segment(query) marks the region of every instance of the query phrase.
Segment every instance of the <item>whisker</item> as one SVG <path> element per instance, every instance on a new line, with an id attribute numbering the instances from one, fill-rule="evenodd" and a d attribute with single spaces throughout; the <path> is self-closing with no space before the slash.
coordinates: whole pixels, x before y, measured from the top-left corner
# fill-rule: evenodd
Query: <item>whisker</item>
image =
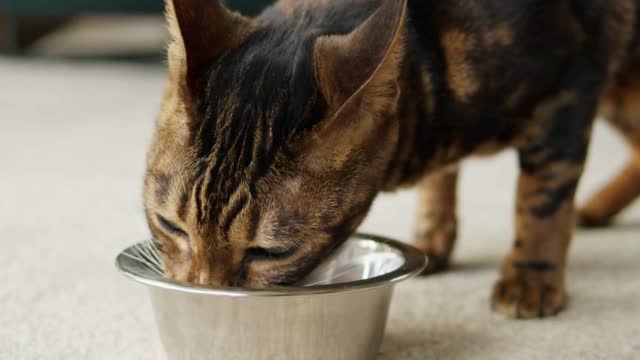
<path id="1" fill-rule="evenodd" d="M 336 274 L 332 274 L 331 277 L 322 279 L 312 283 L 308 284 L 304 284 L 304 286 L 312 286 L 321 284 L 335 279 L 342 275 L 343 275 L 360 266 L 361 265 L 354 265 L 347 268 L 341 272 Z"/>
<path id="2" fill-rule="evenodd" d="M 157 263 L 160 268 L 164 268 L 163 262 L 162 261 L 157 254 L 158 253 L 153 253 L 153 257 L 155 262 Z"/>
<path id="3" fill-rule="evenodd" d="M 159 259 L 155 250 L 150 244 L 146 243 L 142 244 L 137 244 L 136 248 L 143 256 L 151 261 L 155 264 L 160 265 L 160 259 Z"/>
<path id="4" fill-rule="evenodd" d="M 161 264 L 161 260 L 158 256 L 157 253 L 153 252 L 150 252 L 150 255 L 154 261 L 160 265 Z"/>
<path id="5" fill-rule="evenodd" d="M 160 276 L 164 276 L 162 269 L 158 268 L 155 264 L 151 263 L 150 263 L 145 259 L 126 252 L 124 252 L 123 255 L 129 258 L 139 262 L 155 274 Z"/>
<path id="6" fill-rule="evenodd" d="M 136 255 L 127 254 L 128 257 L 132 259 L 136 260 L 140 262 L 146 267 L 155 271 L 161 272 L 161 268 L 160 268 L 154 263 L 143 257 L 135 256 Z"/>
<path id="7" fill-rule="evenodd" d="M 157 268 L 162 269 L 162 264 L 152 257 L 151 257 L 145 253 L 141 253 L 140 256 L 144 258 L 146 262 L 147 262 L 153 265 Z"/>
<path id="8" fill-rule="evenodd" d="M 143 242 L 135 245 L 131 248 L 133 254 L 128 254 L 137 257 L 138 261 L 140 261 L 148 267 L 150 267 L 157 272 L 164 273 L 164 267 L 160 258 L 156 247 L 154 243 L 148 240 Z"/>

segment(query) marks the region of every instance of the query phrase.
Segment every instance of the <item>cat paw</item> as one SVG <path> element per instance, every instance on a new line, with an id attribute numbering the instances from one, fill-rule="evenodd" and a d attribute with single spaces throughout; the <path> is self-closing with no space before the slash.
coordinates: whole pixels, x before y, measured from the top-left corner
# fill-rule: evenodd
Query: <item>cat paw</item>
<path id="1" fill-rule="evenodd" d="M 503 279 L 498 281 L 494 286 L 492 293 L 491 305 L 493 310 L 514 318 L 526 319 L 537 318 L 541 318 L 555 315 L 563 309 L 565 302 L 565 294 L 563 289 L 548 284 L 516 278 L 512 279 Z"/>
<path id="2" fill-rule="evenodd" d="M 606 227 L 610 225 L 610 219 L 606 218 L 583 209 L 578 212 L 577 221 L 578 226 L 585 228 L 597 228 Z"/>
<path id="3" fill-rule="evenodd" d="M 428 275 L 446 271 L 449 267 L 449 260 L 455 244 L 457 233 L 457 224 L 454 216 L 450 216 L 430 225 L 428 229 L 418 233 L 418 235 L 414 244 L 428 259 L 426 268 L 420 275 Z"/>
<path id="4" fill-rule="evenodd" d="M 427 258 L 427 264 L 424 270 L 419 274 L 424 276 L 438 273 L 446 271 L 449 267 L 449 256 L 441 256 L 434 254 L 429 254 L 428 252 L 424 252 Z"/>

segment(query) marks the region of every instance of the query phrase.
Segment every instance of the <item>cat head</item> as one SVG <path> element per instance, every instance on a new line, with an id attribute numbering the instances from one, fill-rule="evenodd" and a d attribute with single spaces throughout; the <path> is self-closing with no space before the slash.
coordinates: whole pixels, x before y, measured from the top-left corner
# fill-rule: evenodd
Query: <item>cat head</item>
<path id="1" fill-rule="evenodd" d="M 168 278 L 200 284 L 260 287 L 290 284 L 298 280 L 353 233 L 364 217 L 381 186 L 384 173 L 395 148 L 398 131 L 393 117 L 399 93 L 397 81 L 405 43 L 406 0 L 364 1 L 360 12 L 349 19 L 363 18 L 351 27 L 341 24 L 331 24 L 336 14 L 331 2 L 321 1 L 299 6 L 295 0 L 282 1 L 256 19 L 247 18 L 228 10 L 217 0 L 168 0 L 167 12 L 172 40 L 168 49 L 169 79 L 148 160 L 145 182 L 145 210 L 148 223 L 163 260 Z"/>

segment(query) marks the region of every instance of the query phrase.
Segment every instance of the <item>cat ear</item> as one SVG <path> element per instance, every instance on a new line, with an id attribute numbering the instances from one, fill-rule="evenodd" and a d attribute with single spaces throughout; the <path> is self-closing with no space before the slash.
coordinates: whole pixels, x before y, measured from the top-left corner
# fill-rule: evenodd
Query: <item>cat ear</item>
<path id="1" fill-rule="evenodd" d="M 407 7 L 407 0 L 385 0 L 377 11 L 352 32 L 346 35 L 320 37 L 315 44 L 314 53 L 315 76 L 322 93 L 331 110 L 338 114 L 347 108 L 360 107 L 362 101 L 366 101 L 368 105 L 376 107 L 385 105 L 394 101 L 397 94 L 397 81 L 405 45 L 405 27 Z"/>
<path id="2" fill-rule="evenodd" d="M 185 85 L 190 94 L 197 94 L 201 85 L 203 66 L 212 60 L 238 45 L 246 37 L 253 27 L 253 21 L 229 10 L 222 5 L 219 0 L 166 0 L 166 10 L 170 33 L 172 40 L 169 49 L 169 68 L 171 76 Z"/>
<path id="3" fill-rule="evenodd" d="M 366 144 L 377 147 L 361 154 L 382 154 L 394 140 L 388 133 L 390 116 L 397 105 L 399 94 L 398 78 L 400 74 L 405 48 L 405 40 L 407 9 L 407 0 L 383 0 L 379 9 L 351 33 L 345 35 L 320 37 L 316 42 L 314 50 L 314 61 L 316 81 L 329 108 L 328 117 L 318 124 L 308 139 L 305 161 L 312 169 L 338 168 L 342 167 L 356 148 Z M 385 157 L 375 155 L 372 160 L 378 161 Z"/>

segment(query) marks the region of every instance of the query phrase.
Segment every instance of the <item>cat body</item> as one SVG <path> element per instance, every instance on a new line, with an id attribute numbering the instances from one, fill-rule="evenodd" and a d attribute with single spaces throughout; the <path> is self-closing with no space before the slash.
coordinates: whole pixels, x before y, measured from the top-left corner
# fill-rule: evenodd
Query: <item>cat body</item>
<path id="1" fill-rule="evenodd" d="M 600 106 L 638 149 L 640 142 L 640 124 L 634 99 L 637 41 L 636 21 L 640 6 L 636 1 L 459 0 L 449 1 L 388 0 L 281 0 L 254 19 L 242 17 L 212 0 L 174 0 L 167 3 L 172 40 L 169 50 L 169 81 L 157 130 L 149 155 L 145 189 L 146 214 L 170 278 L 204 284 L 260 287 L 289 284 L 298 280 L 355 231 L 378 192 L 417 185 L 420 198 L 416 244 L 431 259 L 427 273 L 446 269 L 455 239 L 457 222 L 455 213 L 457 165 L 466 156 L 492 153 L 507 148 L 517 148 L 520 161 L 515 223 L 517 237 L 492 293 L 493 308 L 506 314 L 526 318 L 556 314 L 564 305 L 566 256 L 574 222 L 574 194 L 584 167 L 593 121 Z M 588 224 L 603 224 L 640 193 L 640 164 L 637 154 L 624 173 L 587 205 L 581 218 Z"/>

